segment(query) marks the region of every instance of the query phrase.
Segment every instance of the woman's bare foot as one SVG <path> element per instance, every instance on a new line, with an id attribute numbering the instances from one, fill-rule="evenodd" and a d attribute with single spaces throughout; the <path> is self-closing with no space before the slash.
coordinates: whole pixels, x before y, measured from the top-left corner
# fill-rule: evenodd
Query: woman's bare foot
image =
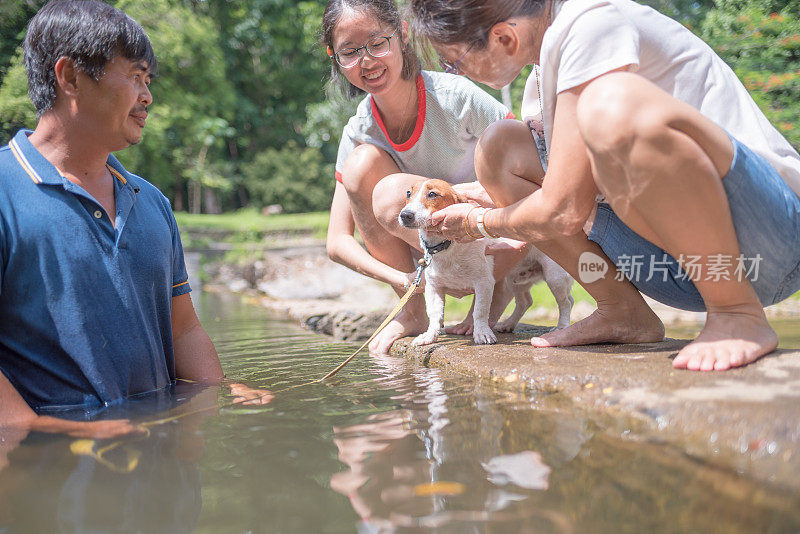
<path id="1" fill-rule="evenodd" d="M 489 318 L 489 326 L 493 328 L 497 324 L 505 309 L 513 297 L 512 293 L 504 279 L 495 283 Z M 456 325 L 450 326 L 445 328 L 445 333 L 449 334 L 469 336 L 473 335 L 473 324 L 474 298 L 469 312 L 463 321 Z"/>
<path id="2" fill-rule="evenodd" d="M 470 311 L 462 322 L 445 328 L 445 333 L 450 334 L 467 336 L 472 335 L 473 331 L 473 323 L 472 308 Z"/>
<path id="3" fill-rule="evenodd" d="M 530 343 L 536 347 L 549 347 L 582 345 L 600 343 L 645 343 L 662 341 L 664 337 L 664 327 L 657 315 L 649 308 L 643 299 L 639 297 L 638 301 L 622 304 L 609 304 L 601 305 L 590 316 L 563 329 L 551 331 L 539 337 L 533 337 Z"/>
<path id="4" fill-rule="evenodd" d="M 394 342 L 398 339 L 408 336 L 415 336 L 425 331 L 428 326 L 428 318 L 425 309 L 424 299 L 422 295 L 415 295 L 406 305 L 396 318 L 391 321 L 369 344 L 369 350 L 370 354 L 382 355 L 388 355 L 389 350 Z"/>
<path id="5" fill-rule="evenodd" d="M 695 340 L 680 351 L 673 361 L 673 367 L 691 370 L 710 371 L 715 370 L 719 371 L 748 364 L 774 350 L 778 344 L 778 337 L 769 324 L 760 305 L 750 305 L 740 310 L 709 311 L 704 328 Z"/>

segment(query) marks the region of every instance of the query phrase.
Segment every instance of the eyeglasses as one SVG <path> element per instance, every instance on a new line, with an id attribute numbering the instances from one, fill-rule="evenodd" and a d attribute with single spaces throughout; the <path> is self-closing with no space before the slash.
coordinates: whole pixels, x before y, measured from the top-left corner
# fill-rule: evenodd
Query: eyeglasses
<path id="1" fill-rule="evenodd" d="M 440 57 L 439 60 L 440 67 L 447 73 L 459 75 L 463 74 L 459 67 L 459 65 L 464 58 L 474 45 L 474 41 L 467 49 L 461 57 L 453 63 L 450 63 Z"/>
<path id="2" fill-rule="evenodd" d="M 363 46 L 355 48 L 344 48 L 333 54 L 331 48 L 328 48 L 328 53 L 330 57 L 335 58 L 336 61 L 342 68 L 347 69 L 356 65 L 364 55 L 364 51 L 374 58 L 386 56 L 390 51 L 390 39 L 397 33 L 397 27 L 390 35 L 386 36 L 375 37 Z"/>

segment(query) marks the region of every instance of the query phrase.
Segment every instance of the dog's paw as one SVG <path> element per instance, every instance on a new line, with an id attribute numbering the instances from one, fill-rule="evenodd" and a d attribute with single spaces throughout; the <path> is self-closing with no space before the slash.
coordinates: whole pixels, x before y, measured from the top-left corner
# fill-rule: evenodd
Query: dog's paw
<path id="1" fill-rule="evenodd" d="M 513 332 L 518 322 L 507 319 L 499 323 L 495 326 L 494 330 L 499 333 L 509 333 Z"/>
<path id="2" fill-rule="evenodd" d="M 473 336 L 475 344 L 495 344 L 497 341 L 496 335 L 489 326 L 481 326 L 483 327 L 476 326 L 474 332 Z"/>
<path id="3" fill-rule="evenodd" d="M 438 331 L 431 332 L 427 331 L 415 338 L 412 342 L 412 346 L 419 346 L 428 345 L 433 343 L 437 341 L 438 337 Z"/>

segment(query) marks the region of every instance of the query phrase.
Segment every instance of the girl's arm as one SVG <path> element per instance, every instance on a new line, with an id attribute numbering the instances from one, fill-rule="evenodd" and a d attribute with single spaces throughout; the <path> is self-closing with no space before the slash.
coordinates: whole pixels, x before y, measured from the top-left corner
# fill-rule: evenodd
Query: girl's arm
<path id="1" fill-rule="evenodd" d="M 331 207 L 331 211 L 326 244 L 327 254 L 332 260 L 368 277 L 390 284 L 397 291 L 403 292 L 409 278 L 407 274 L 393 268 L 374 258 L 354 237 L 355 225 L 351 210 L 349 198 L 343 185 L 337 181 Z"/>

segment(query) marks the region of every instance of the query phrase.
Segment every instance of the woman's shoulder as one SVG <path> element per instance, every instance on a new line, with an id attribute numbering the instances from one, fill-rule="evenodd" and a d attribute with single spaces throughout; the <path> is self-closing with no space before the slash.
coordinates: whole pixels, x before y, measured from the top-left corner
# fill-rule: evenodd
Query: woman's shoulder
<path id="1" fill-rule="evenodd" d="M 356 110 L 351 119 L 359 119 L 370 118 L 372 117 L 371 104 L 371 96 L 368 94 L 366 94 L 357 105 Z"/>
<path id="2" fill-rule="evenodd" d="M 592 29 L 598 32 L 602 32 L 610 25 L 636 25 L 643 22 L 654 24 L 661 24 L 672 20 L 648 6 L 640 4 L 631 0 L 571 0 L 562 3 L 553 22 L 545 34 L 543 47 L 573 31 L 575 25 L 580 26 L 580 32 L 584 34 L 587 39 L 591 40 Z"/>
<path id="3" fill-rule="evenodd" d="M 578 21 L 585 22 L 589 21 L 598 22 L 600 19 L 604 21 L 609 18 L 615 18 L 625 21 L 625 13 L 629 8 L 625 2 L 619 2 L 611 0 L 571 0 L 560 4 L 555 18 L 545 34 L 543 48 L 547 42 L 563 36 L 571 31 Z M 603 25 L 597 24 L 598 28 Z"/>
<path id="4" fill-rule="evenodd" d="M 642 6 L 631 0 L 625 0 L 621 1 L 615 0 L 571 0 L 568 2 L 562 2 L 558 9 L 557 14 L 553 22 L 553 26 L 558 26 L 558 23 L 568 22 L 586 13 L 597 9 L 610 10 L 619 13 L 627 11 L 632 7 L 640 7 Z"/>
<path id="5" fill-rule="evenodd" d="M 485 92 L 473 82 L 464 76 L 435 71 L 422 71 L 421 74 L 425 83 L 426 90 L 430 93 L 436 94 L 459 93 L 464 93 L 469 94 L 477 92 Z"/>
<path id="6" fill-rule="evenodd" d="M 462 113 L 462 108 L 476 105 L 492 107 L 492 103 L 496 102 L 497 106 L 503 106 L 494 97 L 464 76 L 432 71 L 423 71 L 422 75 L 425 82 L 429 100 L 434 99 L 444 109 L 449 109 L 457 113 Z"/>
<path id="7" fill-rule="evenodd" d="M 348 120 L 345 130 L 350 129 L 356 131 L 360 131 L 369 127 L 374 121 L 371 108 L 371 97 L 367 94 L 358 104 L 354 113 Z"/>

